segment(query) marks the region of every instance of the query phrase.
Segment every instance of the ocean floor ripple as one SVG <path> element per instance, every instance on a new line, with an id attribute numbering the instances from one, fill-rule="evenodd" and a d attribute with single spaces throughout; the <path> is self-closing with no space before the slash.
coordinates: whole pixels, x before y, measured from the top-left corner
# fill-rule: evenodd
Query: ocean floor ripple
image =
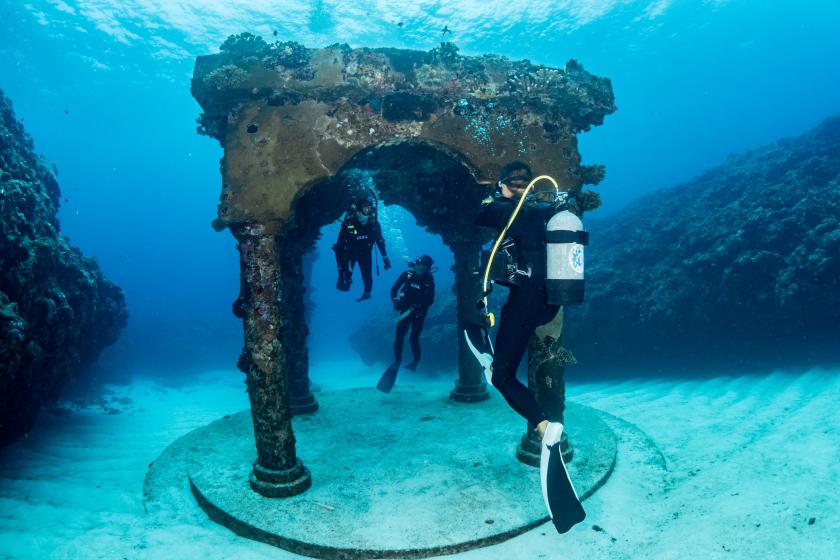
<path id="1" fill-rule="evenodd" d="M 837 405 L 840 400 L 840 376 L 834 371 L 815 370 L 803 373 L 774 372 L 764 375 L 727 376 L 705 379 L 665 379 L 612 381 L 569 385 L 568 398 L 611 414 L 605 419 L 618 437 L 618 461 L 609 482 L 585 503 L 588 519 L 565 536 L 557 536 L 546 524 L 504 543 L 451 556 L 466 559 L 527 558 L 810 558 L 835 558 L 840 530 L 840 507 L 832 492 L 839 487 L 840 439 Z M 68 402 L 43 413 L 32 433 L 0 452 L 0 559 L 76 559 L 207 558 L 273 559 L 302 557 L 237 536 L 209 520 L 190 495 L 186 480 L 170 501 L 178 506 L 149 516 L 144 510 L 142 484 L 151 463 L 174 439 L 248 405 L 241 374 L 233 370 L 206 373 L 192 385 L 164 386 L 144 379 L 116 388 L 103 398 L 85 403 Z M 312 374 L 325 391 L 377 379 L 376 373 L 342 370 L 343 381 L 335 382 L 325 366 Z M 451 381 L 430 383 L 429 390 L 448 390 Z M 656 450 L 643 447 L 648 440 L 656 443 Z"/>

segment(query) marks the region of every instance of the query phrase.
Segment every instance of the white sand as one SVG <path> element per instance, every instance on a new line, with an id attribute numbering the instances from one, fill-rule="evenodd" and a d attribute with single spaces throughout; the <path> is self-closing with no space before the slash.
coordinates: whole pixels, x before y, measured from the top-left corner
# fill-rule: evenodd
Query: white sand
<path id="1" fill-rule="evenodd" d="M 840 486 L 840 376 L 837 372 L 813 371 L 800 374 L 775 373 L 762 376 L 722 377 L 704 380 L 666 380 L 610 382 L 569 386 L 569 397 L 634 423 L 657 443 L 667 468 L 639 448 L 639 431 L 617 419 L 610 423 L 620 437 L 617 469 L 607 485 L 585 503 L 588 519 L 568 534 L 558 537 L 548 525 L 500 545 L 456 555 L 468 559 L 597 558 L 837 558 L 840 547 L 840 508 L 837 497 Z M 31 435 L 0 452 L 0 558 L 215 559 L 299 558 L 280 549 L 243 539 L 209 521 L 184 488 L 179 511 L 145 514 L 141 489 L 147 467 L 172 440 L 225 414 L 248 407 L 241 376 L 238 372 L 212 372 L 190 387 L 166 388 L 147 381 L 119 388 L 105 400 L 122 414 L 109 414 L 100 407 L 43 415 Z M 359 372 L 346 371 L 325 385 L 325 389 L 353 385 Z M 429 386 L 430 390 L 449 391 L 451 383 Z M 378 373 L 365 373 L 365 381 L 376 381 Z M 111 400 L 129 396 L 130 405 Z"/>

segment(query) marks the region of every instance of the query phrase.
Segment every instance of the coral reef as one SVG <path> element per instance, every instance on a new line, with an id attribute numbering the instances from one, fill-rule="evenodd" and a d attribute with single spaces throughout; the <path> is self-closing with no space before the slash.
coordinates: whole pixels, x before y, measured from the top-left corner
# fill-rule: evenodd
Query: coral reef
<path id="1" fill-rule="evenodd" d="M 16 119 L 10 100 L 0 90 L 0 446 L 30 429 L 41 405 L 57 398 L 63 385 L 96 359 L 103 348 L 115 342 L 128 317 L 122 290 L 104 277 L 95 260 L 85 257 L 61 235 L 57 215 L 60 193 L 54 169 L 36 155 L 31 138 Z"/>
<path id="2" fill-rule="evenodd" d="M 840 334 L 840 117 L 831 118 L 806 134 L 736 156 L 688 183 L 649 195 L 614 216 L 591 221 L 592 243 L 588 258 L 587 299 L 582 309 L 567 311 L 567 341 L 585 367 L 619 363 L 626 367 L 671 362 L 688 367 L 703 367 L 712 364 L 735 368 L 766 365 L 805 365 L 836 357 L 836 342 Z"/>

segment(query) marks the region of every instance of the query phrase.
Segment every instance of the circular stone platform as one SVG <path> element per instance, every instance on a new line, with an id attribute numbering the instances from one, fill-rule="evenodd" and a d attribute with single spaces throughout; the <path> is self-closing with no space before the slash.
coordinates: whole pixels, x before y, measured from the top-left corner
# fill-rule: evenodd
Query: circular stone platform
<path id="1" fill-rule="evenodd" d="M 526 424 L 498 396 L 477 405 L 452 402 L 445 393 L 429 394 L 407 388 L 384 395 L 372 389 L 358 389 L 319 394 L 320 410 L 313 415 L 294 418 L 298 455 L 311 472 L 314 486 L 299 497 L 268 499 L 252 491 L 247 480 L 256 454 L 249 410 L 219 420 L 188 435 L 187 470 L 193 495 L 211 518 L 243 536 L 275 545 L 299 554 L 328 559 L 429 557 L 489 545 L 511 538 L 547 521 L 537 470 L 516 460 L 516 448 Z M 615 463 L 616 443 L 614 435 L 594 409 L 569 403 L 566 415 L 567 432 L 576 451 L 568 470 L 582 500 L 593 493 L 607 480 Z"/>

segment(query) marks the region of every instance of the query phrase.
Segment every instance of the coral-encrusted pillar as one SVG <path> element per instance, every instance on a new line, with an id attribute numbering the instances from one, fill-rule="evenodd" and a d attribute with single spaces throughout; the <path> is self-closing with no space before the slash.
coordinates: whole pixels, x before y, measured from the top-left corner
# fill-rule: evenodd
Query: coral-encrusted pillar
<path id="1" fill-rule="evenodd" d="M 306 290 L 303 271 L 303 251 L 293 239 L 284 238 L 280 250 L 283 315 L 286 319 L 281 334 L 281 338 L 284 345 L 285 367 L 287 373 L 290 407 L 294 415 L 313 413 L 318 410 L 319 405 L 310 390 L 307 338 L 309 333 L 306 317 L 306 310 L 304 298 Z"/>
<path id="2" fill-rule="evenodd" d="M 245 336 L 245 346 L 240 365 L 246 372 L 246 383 L 250 399 L 257 451 L 257 458 L 249 478 L 252 489 L 267 497 L 286 497 L 302 493 L 311 486 L 311 475 L 296 456 L 295 443 L 291 420 L 292 416 L 287 397 L 286 349 L 280 334 L 285 324 L 281 313 L 280 300 L 284 276 L 278 250 L 278 238 L 261 224 L 250 224 L 231 228 L 239 243 L 242 293 L 237 305 L 243 317 Z"/>
<path id="3" fill-rule="evenodd" d="M 455 284 L 457 315 L 458 353 L 458 372 L 459 376 L 450 395 L 451 399 L 461 402 L 478 402 L 488 399 L 489 395 L 480 365 L 469 349 L 463 335 L 464 323 L 478 320 L 478 312 L 476 308 L 476 303 L 482 294 L 478 276 L 475 271 L 476 256 L 480 250 L 480 243 L 466 243 L 450 246 L 453 252 L 454 260 Z"/>
<path id="4" fill-rule="evenodd" d="M 561 339 L 563 324 L 563 310 L 561 309 L 553 321 L 538 328 L 529 341 L 528 350 L 528 369 L 529 387 L 534 393 L 541 408 L 547 412 L 551 421 L 564 422 L 565 400 L 565 366 L 569 358 L 569 352 L 562 346 Z M 517 449 L 517 456 L 521 462 L 534 466 L 539 466 L 541 442 L 534 426 L 529 423 Z M 573 451 L 564 428 L 560 448 L 565 462 L 570 462 L 573 457 Z"/>

